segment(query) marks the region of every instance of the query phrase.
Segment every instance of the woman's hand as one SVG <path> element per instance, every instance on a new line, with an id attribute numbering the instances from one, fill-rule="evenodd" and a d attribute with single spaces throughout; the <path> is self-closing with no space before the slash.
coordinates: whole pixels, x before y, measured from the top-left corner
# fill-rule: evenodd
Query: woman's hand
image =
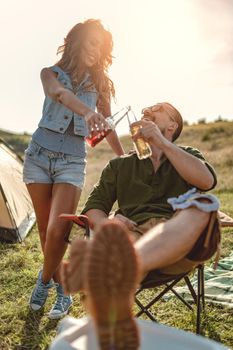
<path id="1" fill-rule="evenodd" d="M 106 130 L 109 129 L 109 126 L 105 119 L 101 113 L 97 113 L 93 111 L 89 111 L 84 115 L 90 134 L 93 134 L 101 132 Z"/>

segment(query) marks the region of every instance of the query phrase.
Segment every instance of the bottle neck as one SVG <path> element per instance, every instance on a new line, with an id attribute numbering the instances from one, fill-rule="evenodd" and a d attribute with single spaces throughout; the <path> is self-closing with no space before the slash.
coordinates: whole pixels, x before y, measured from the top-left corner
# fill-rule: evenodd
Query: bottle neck
<path id="1" fill-rule="evenodd" d="M 112 116 L 110 116 L 105 119 L 111 129 L 114 130 L 116 126 L 115 124 L 114 117 Z"/>
<path id="2" fill-rule="evenodd" d="M 131 108 L 132 107 L 128 106 L 123 108 L 122 109 L 113 115 L 106 118 L 106 120 L 109 124 L 110 128 L 114 130 L 119 122 L 125 118 L 127 116 L 128 118 L 128 113 Z"/>

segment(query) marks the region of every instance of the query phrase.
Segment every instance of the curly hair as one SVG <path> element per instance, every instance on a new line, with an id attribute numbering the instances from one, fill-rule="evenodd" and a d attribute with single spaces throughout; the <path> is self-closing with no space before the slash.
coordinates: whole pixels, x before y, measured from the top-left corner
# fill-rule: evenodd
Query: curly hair
<path id="1" fill-rule="evenodd" d="M 64 44 L 58 47 L 57 54 L 62 54 L 61 58 L 57 63 L 57 65 L 69 74 L 74 88 L 81 81 L 84 69 L 82 61 L 80 59 L 80 55 L 83 43 L 84 42 L 89 29 L 91 28 L 100 33 L 103 37 L 103 44 L 101 48 L 100 58 L 96 64 L 89 68 L 93 83 L 95 86 L 99 94 L 98 105 L 99 108 L 103 107 L 110 102 L 111 96 L 115 97 L 115 92 L 114 85 L 108 74 L 108 69 L 112 62 L 113 55 L 112 57 L 113 42 L 111 33 L 105 29 L 100 20 L 93 19 L 89 19 L 81 23 L 76 24 L 69 32 L 64 40 Z"/>

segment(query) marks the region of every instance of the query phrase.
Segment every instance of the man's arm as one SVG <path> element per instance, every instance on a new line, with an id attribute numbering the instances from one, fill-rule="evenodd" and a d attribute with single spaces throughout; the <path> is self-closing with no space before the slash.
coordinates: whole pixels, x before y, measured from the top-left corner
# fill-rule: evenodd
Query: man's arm
<path id="1" fill-rule="evenodd" d="M 146 140 L 150 143 L 152 147 L 154 146 L 162 151 L 166 156 L 182 178 L 190 184 L 194 186 L 203 191 L 211 189 L 214 185 L 216 181 L 212 173 L 203 160 L 185 151 L 178 147 L 163 136 L 160 130 L 156 124 L 150 121 L 142 121 L 143 128 L 141 129 L 141 133 Z"/>
<path id="2" fill-rule="evenodd" d="M 209 169 L 206 165 L 204 161 L 178 147 L 174 143 L 168 142 L 163 146 L 163 151 L 166 156 L 170 161 L 179 174 L 190 184 L 194 186 L 203 191 L 209 190 L 213 187 L 215 183 L 215 179 L 213 175 Z"/>
<path id="3" fill-rule="evenodd" d="M 108 219 L 108 215 L 103 211 L 99 209 L 91 209 L 87 211 L 86 210 L 85 214 L 88 218 L 90 223 L 90 227 L 95 231 L 97 226 L 103 222 L 104 221 Z"/>
<path id="4" fill-rule="evenodd" d="M 137 223 L 120 214 L 117 214 L 117 215 L 110 218 L 110 217 L 106 215 L 106 213 L 98 209 L 90 209 L 84 214 L 89 217 L 88 218 L 90 223 L 90 227 L 95 231 L 98 225 L 103 223 L 103 221 L 114 218 L 115 221 L 118 221 L 122 223 L 127 226 L 128 229 L 134 231 L 134 230 L 137 225 Z"/>
<path id="5" fill-rule="evenodd" d="M 116 200 L 117 185 L 116 181 L 117 173 L 117 167 L 116 162 L 119 160 L 117 159 L 109 162 L 103 170 L 99 181 L 90 194 L 84 206 L 82 213 L 88 216 L 90 223 L 91 227 L 94 228 L 102 221 L 107 218 L 111 210 L 113 205 Z"/>

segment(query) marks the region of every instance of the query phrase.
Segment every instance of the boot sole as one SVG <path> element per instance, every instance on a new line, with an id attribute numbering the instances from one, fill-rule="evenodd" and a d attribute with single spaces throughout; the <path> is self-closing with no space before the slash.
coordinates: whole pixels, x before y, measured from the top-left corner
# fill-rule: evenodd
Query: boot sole
<path id="1" fill-rule="evenodd" d="M 134 300 L 134 294 L 136 289 L 138 274 L 138 264 L 136 254 L 125 227 L 111 220 L 103 225 L 95 235 L 90 248 L 88 251 L 85 267 L 85 271 L 87 288 L 87 306 L 94 319 L 95 324 L 101 350 L 136 350 L 139 346 L 139 337 L 137 327 L 132 315 L 131 307 Z"/>

